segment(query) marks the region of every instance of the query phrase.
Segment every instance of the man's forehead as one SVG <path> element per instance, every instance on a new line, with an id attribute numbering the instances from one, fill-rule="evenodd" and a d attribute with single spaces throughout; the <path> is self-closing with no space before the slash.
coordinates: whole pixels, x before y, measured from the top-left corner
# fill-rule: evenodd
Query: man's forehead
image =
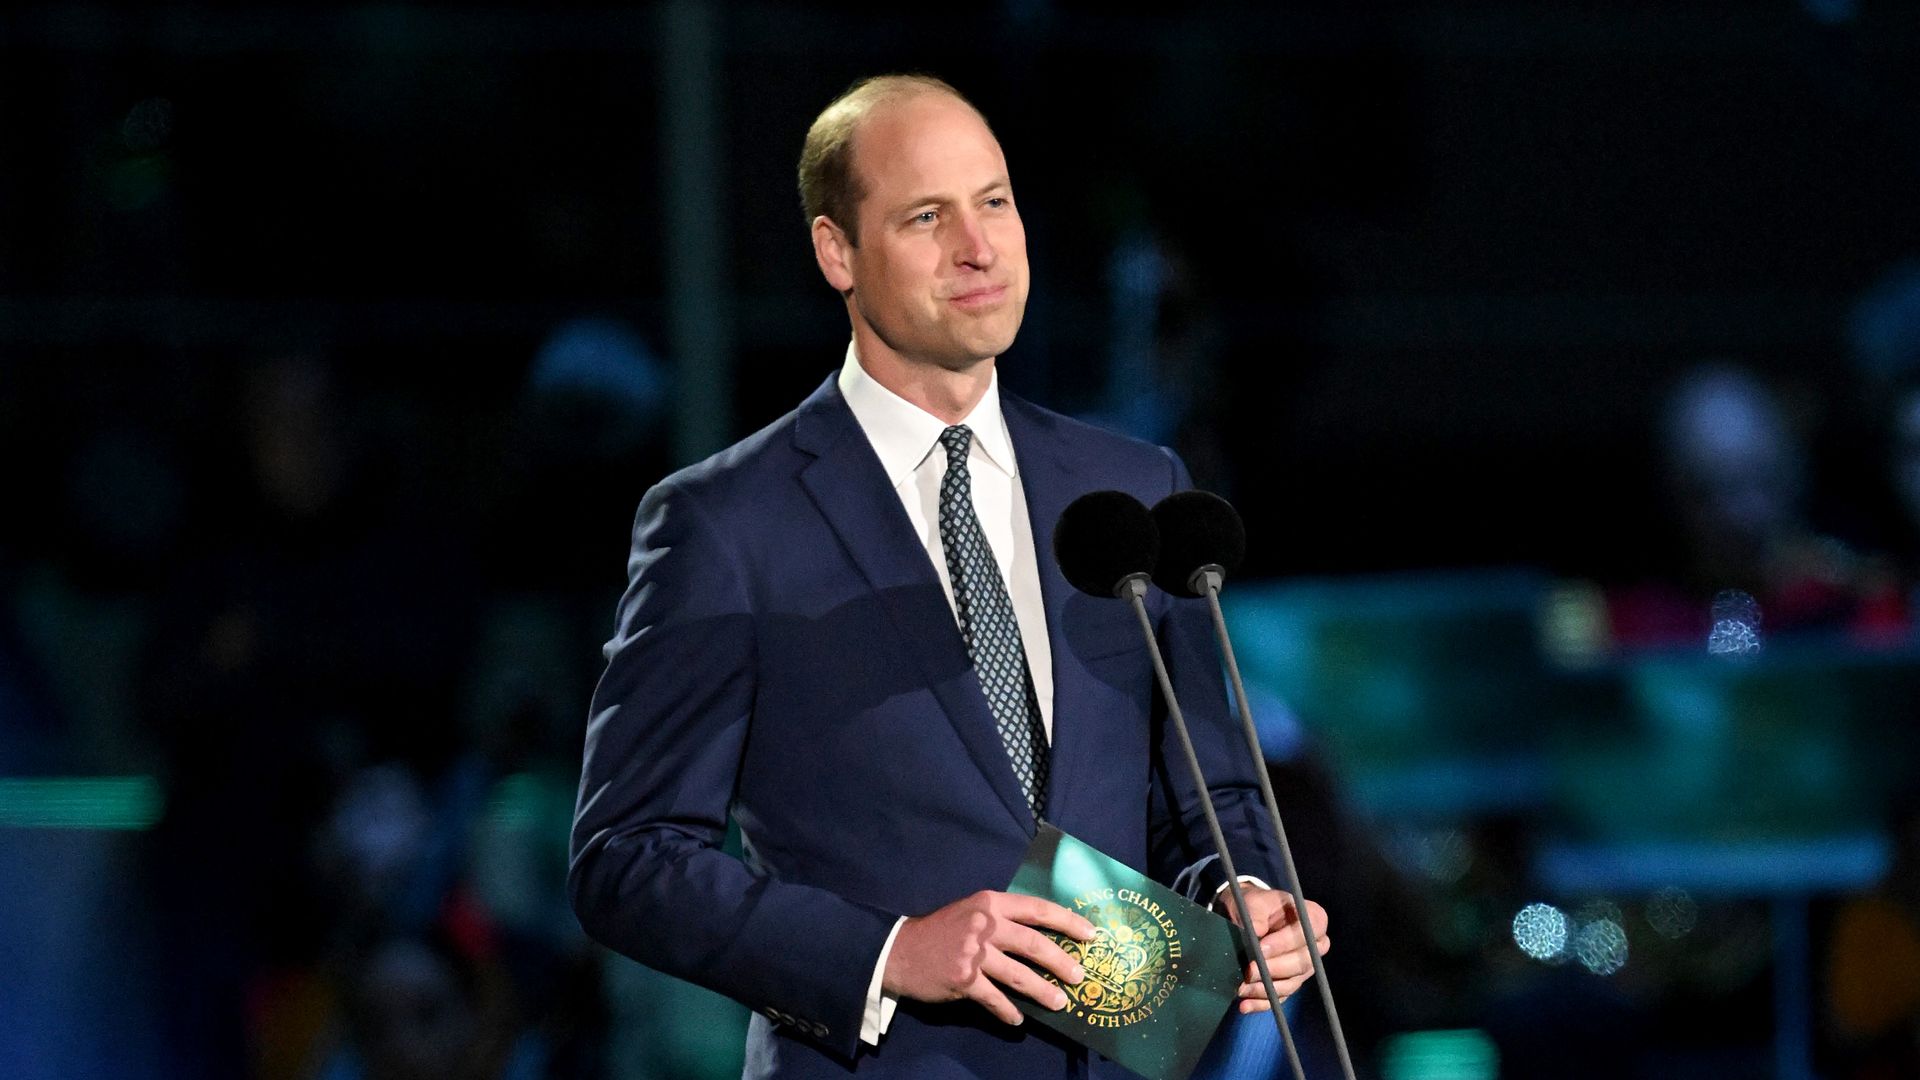
<path id="1" fill-rule="evenodd" d="M 927 179 L 923 174 L 966 165 L 989 166 L 998 176 L 1006 173 L 1004 157 L 996 138 L 978 113 L 965 102 L 936 89 L 876 104 L 860 122 L 853 137 L 853 166 L 867 186 L 882 178 L 909 182 Z"/>

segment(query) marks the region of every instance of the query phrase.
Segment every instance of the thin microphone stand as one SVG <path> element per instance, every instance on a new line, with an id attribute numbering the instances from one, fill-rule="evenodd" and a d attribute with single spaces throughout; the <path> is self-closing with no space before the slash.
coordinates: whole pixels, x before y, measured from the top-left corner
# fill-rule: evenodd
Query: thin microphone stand
<path id="1" fill-rule="evenodd" d="M 1305 898 L 1281 818 L 1250 709 L 1249 702 L 1228 633 L 1219 599 L 1225 573 L 1218 565 L 1208 565 L 1195 572 L 1191 584 L 1207 599 L 1230 678 L 1249 751 L 1252 756 L 1259 785 L 1283 860 L 1289 889 L 1308 945 L 1308 950 L 1345 1080 L 1355 1080 L 1355 1075 L 1323 960 L 1318 949 Z"/>
<path id="2" fill-rule="evenodd" d="M 1186 757 L 1212 839 L 1219 856 L 1239 919 L 1240 928 L 1258 971 L 1295 1080 L 1305 1080 L 1305 1075 L 1258 937 L 1254 931 L 1244 895 L 1181 709 L 1175 696 L 1145 603 L 1147 580 L 1145 575 L 1129 575 L 1115 590 L 1130 601 L 1146 639 L 1155 675 Z M 1304 928 L 1305 911 L 1303 906 L 1300 911 Z M 1309 953 L 1315 952 L 1309 936 Z"/>

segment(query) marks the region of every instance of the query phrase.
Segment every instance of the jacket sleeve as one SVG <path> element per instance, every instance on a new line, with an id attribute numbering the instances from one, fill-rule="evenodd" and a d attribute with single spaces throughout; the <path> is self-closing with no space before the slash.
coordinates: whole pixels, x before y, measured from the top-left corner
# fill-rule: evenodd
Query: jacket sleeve
<path id="1" fill-rule="evenodd" d="M 639 508 L 615 636 L 606 645 L 607 668 L 593 696 L 584 747 L 582 776 L 571 840 L 569 890 L 575 913 L 590 936 L 634 960 L 724 994 L 851 1057 L 855 1051 L 870 975 L 897 916 L 819 888 L 778 880 L 763 868 L 720 850 L 752 720 L 756 688 L 755 619 L 739 554 L 712 526 L 692 497 L 669 480 L 650 491 Z"/>
<path id="2" fill-rule="evenodd" d="M 1157 636 L 1237 873 L 1258 877 L 1278 888 L 1285 877 L 1254 769 L 1265 767 L 1250 755 L 1238 716 L 1229 705 L 1224 668 L 1206 600 L 1178 599 L 1156 592 L 1160 606 L 1155 613 Z M 1192 869 L 1190 894 L 1205 904 L 1226 880 L 1211 837 L 1189 765 L 1156 687 L 1154 717 L 1154 781 L 1149 794 L 1150 829 L 1155 873 L 1164 880 Z M 1185 465 L 1170 451 L 1166 451 L 1171 470 L 1171 492 L 1192 487 Z"/>

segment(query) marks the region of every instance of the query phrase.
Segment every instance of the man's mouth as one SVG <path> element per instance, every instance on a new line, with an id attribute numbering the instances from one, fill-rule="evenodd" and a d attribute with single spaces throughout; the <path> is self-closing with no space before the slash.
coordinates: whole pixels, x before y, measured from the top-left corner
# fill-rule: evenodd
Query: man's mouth
<path id="1" fill-rule="evenodd" d="M 949 302 L 964 310 L 979 310 L 997 305 L 1006 296 L 1006 287 L 1002 285 L 973 289 L 951 296 Z"/>

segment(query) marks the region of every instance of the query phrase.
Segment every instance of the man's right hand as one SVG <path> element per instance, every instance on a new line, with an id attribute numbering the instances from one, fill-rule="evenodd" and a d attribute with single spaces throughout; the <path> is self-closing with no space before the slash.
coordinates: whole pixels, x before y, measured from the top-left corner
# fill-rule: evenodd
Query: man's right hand
<path id="1" fill-rule="evenodd" d="M 1068 1004 L 1065 993 L 1017 958 L 1024 957 L 1068 983 L 1079 983 L 1084 976 L 1078 964 L 1058 945 L 1035 927 L 1051 929 L 1084 941 L 1094 936 L 1092 923 L 1060 905 L 1042 898 L 983 890 L 922 916 L 905 920 L 896 936 L 883 975 L 883 988 L 896 996 L 931 1002 L 971 999 L 1008 1024 L 1019 1025 L 1023 1018 L 1002 987 L 1056 1010 Z"/>

